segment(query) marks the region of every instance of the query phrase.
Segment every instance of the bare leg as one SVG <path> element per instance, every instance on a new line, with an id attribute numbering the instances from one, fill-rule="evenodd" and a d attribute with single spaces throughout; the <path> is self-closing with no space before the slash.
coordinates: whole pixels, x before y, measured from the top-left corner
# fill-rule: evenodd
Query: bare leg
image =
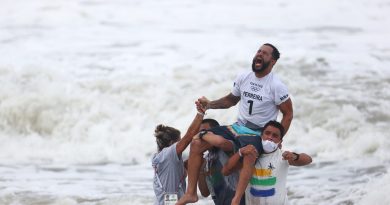
<path id="1" fill-rule="evenodd" d="M 231 205 L 239 205 L 242 197 L 248 184 L 253 172 L 254 165 L 256 161 L 256 157 L 252 155 L 244 155 L 243 162 L 243 166 L 240 172 L 239 179 L 236 189 L 235 195 L 232 200 Z"/>
<path id="2" fill-rule="evenodd" d="M 230 141 L 219 135 L 217 135 L 211 132 L 208 132 L 208 133 L 204 135 L 202 139 L 212 145 L 221 149 L 226 152 L 233 151 L 233 143 Z"/>
<path id="3" fill-rule="evenodd" d="M 202 155 L 205 150 L 209 149 L 213 146 L 212 145 L 202 140 L 198 139 L 194 139 L 191 143 L 190 149 L 190 153 L 188 161 L 188 185 L 186 193 L 180 199 L 176 204 L 177 205 L 183 205 L 189 203 L 193 203 L 197 201 L 198 201 L 197 190 L 197 184 L 199 176 L 200 169 L 202 164 Z"/>

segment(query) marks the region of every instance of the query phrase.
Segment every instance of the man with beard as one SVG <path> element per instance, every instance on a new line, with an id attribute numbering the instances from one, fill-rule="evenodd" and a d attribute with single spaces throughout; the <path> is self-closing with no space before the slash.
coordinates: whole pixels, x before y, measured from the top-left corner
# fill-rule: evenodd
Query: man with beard
<path id="1" fill-rule="evenodd" d="M 263 153 L 262 145 L 260 138 L 263 126 L 268 122 L 276 119 L 280 110 L 283 116 L 281 122 L 286 132 L 289 128 L 293 117 L 293 111 L 292 104 L 287 87 L 272 71 L 273 67 L 279 58 L 280 54 L 277 48 L 271 44 L 267 43 L 262 45 L 255 55 L 252 62 L 252 70 L 238 76 L 234 82 L 234 85 L 231 93 L 217 100 L 211 101 L 204 97 L 199 98 L 197 102 L 207 109 L 226 109 L 236 105 L 239 101 L 239 112 L 237 122 L 230 126 L 220 126 L 198 134 L 191 143 L 188 171 L 188 187 L 186 193 L 177 203 L 179 205 L 196 202 L 198 199 L 196 187 L 202 162 L 202 152 L 213 147 L 218 147 L 225 151 L 234 151 L 251 143 L 257 149 L 259 154 Z M 239 180 L 236 189 L 236 194 L 231 204 L 238 204 L 252 175 L 246 171 L 240 173 Z M 254 168 L 254 163 L 250 164 Z M 247 168 L 244 170 L 251 170 Z"/>

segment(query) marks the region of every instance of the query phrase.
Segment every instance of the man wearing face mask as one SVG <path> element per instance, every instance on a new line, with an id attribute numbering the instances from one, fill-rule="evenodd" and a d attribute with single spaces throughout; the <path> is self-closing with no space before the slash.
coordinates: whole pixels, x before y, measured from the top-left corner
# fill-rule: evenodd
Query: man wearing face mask
<path id="1" fill-rule="evenodd" d="M 261 139 L 264 152 L 260 157 L 256 159 L 258 155 L 256 148 L 252 145 L 248 145 L 242 148 L 230 158 L 228 162 L 223 169 L 223 174 L 228 175 L 237 168 L 242 167 L 241 174 L 249 171 L 251 174 L 244 188 L 246 188 L 245 195 L 246 201 L 245 199 L 246 205 L 253 205 L 257 204 L 266 205 L 287 205 L 288 203 L 286 184 L 287 173 L 289 165 L 296 166 L 302 166 L 310 164 L 312 162 L 312 158 L 308 155 L 304 153 L 298 153 L 287 151 L 282 152 L 280 148 L 284 134 L 284 128 L 278 121 L 269 121 L 264 127 Z M 253 167 L 252 165 L 255 161 L 255 169 L 253 172 Z M 240 161 L 242 158 L 242 164 Z M 249 181 L 249 187 L 247 185 Z M 236 194 L 238 191 L 237 187 Z"/>

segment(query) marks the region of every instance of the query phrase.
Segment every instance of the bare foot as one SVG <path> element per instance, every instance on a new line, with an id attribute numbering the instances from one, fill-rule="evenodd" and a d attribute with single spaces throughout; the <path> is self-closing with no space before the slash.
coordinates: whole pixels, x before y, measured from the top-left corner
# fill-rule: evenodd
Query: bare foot
<path id="1" fill-rule="evenodd" d="M 177 205 L 184 205 L 188 203 L 194 203 L 198 201 L 198 197 L 196 193 L 195 195 L 184 194 L 176 204 Z"/>

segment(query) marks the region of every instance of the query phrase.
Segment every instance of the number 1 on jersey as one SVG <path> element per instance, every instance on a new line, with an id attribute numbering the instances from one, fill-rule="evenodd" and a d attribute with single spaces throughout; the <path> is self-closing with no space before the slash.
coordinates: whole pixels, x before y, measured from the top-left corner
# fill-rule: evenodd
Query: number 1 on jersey
<path id="1" fill-rule="evenodd" d="M 249 115 L 253 114 L 252 113 L 253 104 L 253 100 L 250 100 L 246 101 L 250 104 L 249 107 Z"/>

